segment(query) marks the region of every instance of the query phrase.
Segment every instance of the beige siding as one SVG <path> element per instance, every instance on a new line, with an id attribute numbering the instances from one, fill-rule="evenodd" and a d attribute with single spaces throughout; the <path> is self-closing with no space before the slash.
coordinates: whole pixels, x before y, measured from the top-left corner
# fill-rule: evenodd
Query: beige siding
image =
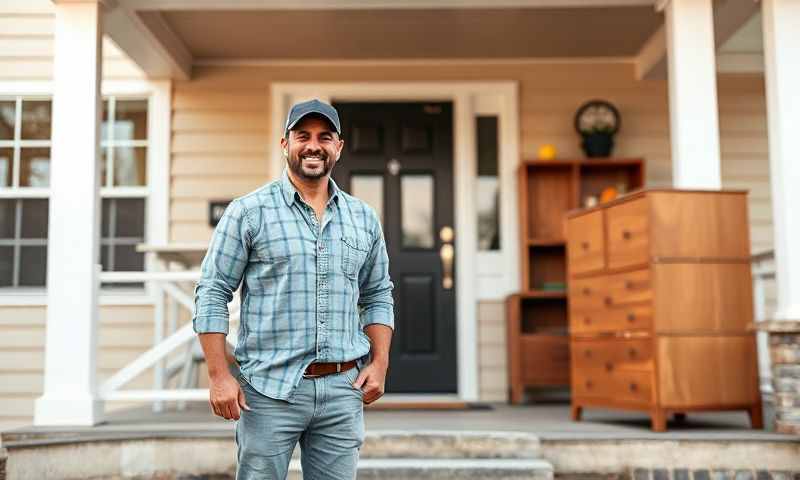
<path id="1" fill-rule="evenodd" d="M 0 429 L 30 423 L 32 417 L 34 399 L 42 393 L 43 380 L 46 309 L 40 306 L 24 307 L 0 307 L 0 414 Z M 101 306 L 100 311 L 100 328 L 98 334 L 98 380 L 102 381 L 131 361 L 152 345 L 153 333 L 153 310 L 151 306 Z M 149 388 L 152 384 L 151 374 L 145 374 L 131 382 L 126 388 Z M 108 404 L 109 409 L 120 408 L 126 405 Z"/>
<path id="2" fill-rule="evenodd" d="M 21 9 L 21 3 L 12 2 L 10 6 L 0 6 L 0 81 L 44 81 L 52 79 L 54 39 L 54 17 L 50 1 L 31 0 L 31 5 Z M 145 78 L 142 71 L 132 62 L 108 39 L 103 40 L 103 78 L 116 80 Z"/>

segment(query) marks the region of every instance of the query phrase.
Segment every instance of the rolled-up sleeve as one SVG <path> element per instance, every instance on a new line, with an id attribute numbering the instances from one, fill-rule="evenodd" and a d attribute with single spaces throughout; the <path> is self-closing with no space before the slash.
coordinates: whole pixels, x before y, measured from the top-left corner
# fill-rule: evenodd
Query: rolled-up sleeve
<path id="1" fill-rule="evenodd" d="M 229 327 L 228 303 L 232 300 L 234 291 L 238 288 L 248 261 L 251 242 L 251 230 L 245 210 L 239 201 L 233 200 L 226 209 L 215 229 L 207 252 L 201 265 L 201 277 L 196 286 L 194 294 L 195 311 L 192 319 L 194 331 L 198 333 L 228 333 Z"/>
<path id="2" fill-rule="evenodd" d="M 389 261 L 384 238 L 380 222 L 375 214 L 373 228 L 374 240 L 368 253 L 367 258 L 359 274 L 359 284 L 360 292 L 358 304 L 360 315 L 360 321 L 362 329 L 368 325 L 377 324 L 382 324 L 394 329 L 394 303 L 392 293 L 394 286 L 389 274 Z"/>

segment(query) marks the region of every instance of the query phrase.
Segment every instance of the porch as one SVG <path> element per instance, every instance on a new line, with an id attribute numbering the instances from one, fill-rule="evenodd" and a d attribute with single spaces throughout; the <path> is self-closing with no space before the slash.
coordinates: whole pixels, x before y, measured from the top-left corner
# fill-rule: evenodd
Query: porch
<path id="1" fill-rule="evenodd" d="M 713 475 L 719 478 L 790 478 L 800 470 L 800 440 L 795 436 L 751 429 L 745 412 L 690 413 L 685 420 L 670 420 L 668 433 L 652 433 L 646 415 L 606 410 L 588 410 L 583 422 L 571 422 L 568 404 L 556 401 L 521 407 L 498 404 L 485 404 L 446 412 L 426 410 L 385 411 L 368 408 L 366 414 L 367 437 L 362 452 L 362 477 L 386 478 L 413 464 L 435 466 L 439 461 L 500 470 L 521 462 L 531 473 L 537 466 L 550 465 L 552 475 L 561 478 L 703 479 Z M 119 477 L 172 478 L 231 478 L 235 468 L 233 423 L 211 416 L 205 403 L 197 402 L 182 411 L 172 409 L 156 414 L 146 407 L 110 413 L 106 422 L 92 427 L 28 427 L 2 433 L 2 441 L 8 453 L 7 478 L 40 478 L 43 471 L 60 478 Z M 297 476 L 299 468 L 296 449 L 291 471 Z M 484 478 L 513 478 L 487 474 Z M 771 408 L 764 413 L 770 425 Z M 99 458 L 87 464 L 85 458 Z"/>

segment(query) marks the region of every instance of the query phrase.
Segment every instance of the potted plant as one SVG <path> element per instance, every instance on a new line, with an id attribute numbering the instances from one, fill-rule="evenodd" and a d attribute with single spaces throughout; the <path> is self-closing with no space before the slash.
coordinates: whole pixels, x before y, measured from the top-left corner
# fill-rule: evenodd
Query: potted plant
<path id="1" fill-rule="evenodd" d="M 581 106 L 575 114 L 575 129 L 583 138 L 581 145 L 587 157 L 610 157 L 614 144 L 613 136 L 619 131 L 621 121 L 619 112 L 611 103 L 601 100 L 592 100 Z"/>

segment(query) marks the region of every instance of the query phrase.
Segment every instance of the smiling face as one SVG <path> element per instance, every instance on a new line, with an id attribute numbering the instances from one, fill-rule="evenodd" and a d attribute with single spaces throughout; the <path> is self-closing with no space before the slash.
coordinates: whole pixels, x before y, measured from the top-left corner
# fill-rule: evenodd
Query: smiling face
<path id="1" fill-rule="evenodd" d="M 343 146 L 343 142 L 328 121 L 323 117 L 315 115 L 308 115 L 298 122 L 289 133 L 288 138 L 282 138 L 281 143 L 290 171 L 297 177 L 308 180 L 314 180 L 322 178 L 329 174 L 339 157 Z"/>

